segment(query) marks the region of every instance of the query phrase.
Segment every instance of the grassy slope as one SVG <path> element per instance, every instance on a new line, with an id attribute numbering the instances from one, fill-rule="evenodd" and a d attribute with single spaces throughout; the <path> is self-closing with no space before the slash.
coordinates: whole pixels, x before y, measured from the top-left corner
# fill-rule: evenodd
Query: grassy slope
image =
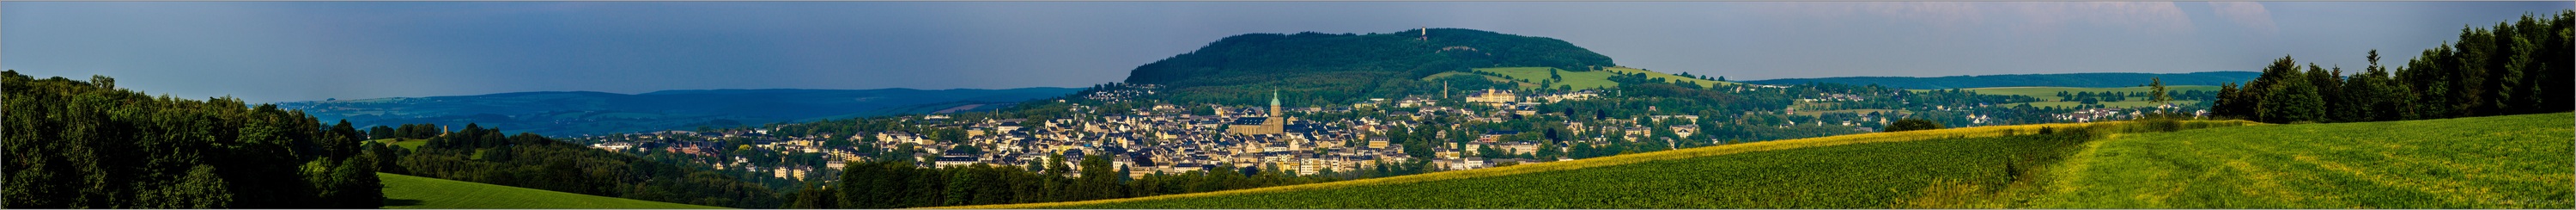
<path id="1" fill-rule="evenodd" d="M 1173 207 L 1204 208 L 1376 208 L 1421 207 L 1447 208 L 1466 207 L 1453 202 L 1497 201 L 1472 205 L 1479 208 L 1495 207 L 1539 208 L 1579 206 L 1561 206 L 1560 200 L 1543 201 L 1520 199 L 1483 200 L 1489 198 L 1544 198 L 1548 195 L 1591 196 L 1600 191 L 1567 191 L 1561 184 L 1508 182 L 1536 182 L 1540 180 L 1590 180 L 1624 183 L 1628 186 L 1644 186 L 1688 178 L 1711 178 L 1697 183 L 1718 184 L 1733 180 L 1732 184 L 1700 186 L 1665 186 L 1715 190 L 1740 186 L 1752 178 L 1696 177 L 1702 173 L 1674 173 L 1679 172 L 1710 172 L 1698 169 L 1674 170 L 1672 164 L 1690 164 L 1712 161 L 1722 162 L 1739 159 L 1712 156 L 1840 145 L 1886 142 L 1898 142 L 1955 137 L 1983 137 L 2000 136 L 2010 133 L 2034 133 L 2041 127 L 2063 127 L 2112 123 L 2062 124 L 1995 126 L 1923 131 L 1860 134 L 1725 145 L 1493 168 L 1324 183 L 1164 196 L 1071 202 L 955 207 L 960 208 L 1150 208 Z M 1413 186 L 1473 186 L 1477 184 L 1518 184 L 1531 187 L 1505 188 L 1478 188 L 1427 190 L 1388 190 Z M 1590 173 L 1568 171 L 1592 169 L 1630 171 L 1655 175 L 1628 177 L 1596 177 Z M 1669 202 L 1637 202 L 1626 206 L 1649 207 L 1679 207 L 1688 205 Z M 1787 165 L 1742 166 L 1756 168 L 1798 167 L 1817 162 L 1800 162 Z M 1748 173 L 1737 173 L 1743 176 L 1776 178 L 1787 174 Z M 1643 199 L 1637 198 L 1600 198 L 1614 200 Z M 1791 195 L 1811 198 L 1815 195 Z M 1523 176 L 1545 178 L 1513 178 Z"/>
<path id="2" fill-rule="evenodd" d="M 707 209 L 715 207 L 647 201 L 559 192 L 468 182 L 393 174 L 377 173 L 385 186 L 386 208 L 433 209 L 488 209 L 492 208 L 525 209 L 599 208 L 640 209 Z"/>
<path id="3" fill-rule="evenodd" d="M 2561 113 L 2490 117 L 2366 123 L 2308 124 L 2207 129 L 2165 133 L 2134 134 L 2092 144 L 2093 149 L 2076 155 L 2066 163 L 2073 169 L 2059 172 L 2075 178 L 2059 180 L 2051 195 L 2039 197 L 2033 207 L 2060 208 L 2564 208 L 2571 208 L 2571 178 L 2576 178 L 2576 159 L 2571 159 L 2571 121 L 2576 115 Z"/>

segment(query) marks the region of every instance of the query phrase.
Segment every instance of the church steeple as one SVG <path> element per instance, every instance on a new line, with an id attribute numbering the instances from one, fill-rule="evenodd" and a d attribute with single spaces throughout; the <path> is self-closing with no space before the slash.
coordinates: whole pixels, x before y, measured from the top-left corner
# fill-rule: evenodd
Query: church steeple
<path id="1" fill-rule="evenodd" d="M 1280 105 L 1279 98 L 1277 90 L 1274 90 L 1273 97 L 1270 102 L 1270 109 L 1268 114 L 1274 116 L 1280 116 Z"/>

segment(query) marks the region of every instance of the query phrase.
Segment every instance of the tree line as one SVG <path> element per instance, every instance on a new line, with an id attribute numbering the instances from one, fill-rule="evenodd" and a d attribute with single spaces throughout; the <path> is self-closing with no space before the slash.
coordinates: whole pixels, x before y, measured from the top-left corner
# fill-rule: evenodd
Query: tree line
<path id="1" fill-rule="evenodd" d="M 2576 19 L 2576 10 L 2568 10 L 2542 20 L 2528 13 L 2519 20 L 2486 28 L 2468 27 L 2462 30 L 2458 41 L 2422 51 L 2421 55 L 2392 71 L 2380 65 L 2377 50 L 2370 51 L 2367 56 L 2370 63 L 2363 71 L 2346 77 L 2340 67 L 2326 68 L 2310 63 L 2303 73 L 2293 58 L 2284 56 L 2263 69 L 2261 76 L 2242 85 L 2231 84 L 2221 85 L 2220 100 L 2212 109 L 2214 115 L 2274 123 L 2299 122 L 2355 122 L 2447 118 L 2557 112 L 2570 111 L 2570 86 L 2565 85 L 2571 67 L 2569 20 Z"/>
<path id="2" fill-rule="evenodd" d="M 5 72 L 6 108 L 6 146 L 6 190 L 0 190 L 0 207 L 13 208 L 377 208 L 384 200 L 370 160 L 381 154 L 359 150 L 365 136 L 345 121 L 328 125 L 298 111 L 282 110 L 271 104 L 247 105 L 237 98 L 221 97 L 204 101 L 159 97 L 117 88 L 112 77 L 96 76 L 85 82 L 56 77 L 40 80 L 11 70 Z"/>
<path id="3" fill-rule="evenodd" d="M 375 126 L 368 128 L 369 139 L 425 139 L 439 135 L 445 132 L 443 128 L 437 127 L 436 125 L 424 123 L 425 124 L 403 124 L 398 127 L 393 127 L 382 125 Z"/>

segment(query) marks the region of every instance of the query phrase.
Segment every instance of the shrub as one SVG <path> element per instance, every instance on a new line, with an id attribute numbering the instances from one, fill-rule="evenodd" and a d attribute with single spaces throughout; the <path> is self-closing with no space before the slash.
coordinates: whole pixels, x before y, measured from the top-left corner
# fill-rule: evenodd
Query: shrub
<path id="1" fill-rule="evenodd" d="M 1886 132 L 1893 132 L 1919 130 L 1924 130 L 1941 129 L 1944 127 L 1936 122 L 1922 119 L 1910 119 L 1903 119 L 1893 123 L 1886 129 Z"/>

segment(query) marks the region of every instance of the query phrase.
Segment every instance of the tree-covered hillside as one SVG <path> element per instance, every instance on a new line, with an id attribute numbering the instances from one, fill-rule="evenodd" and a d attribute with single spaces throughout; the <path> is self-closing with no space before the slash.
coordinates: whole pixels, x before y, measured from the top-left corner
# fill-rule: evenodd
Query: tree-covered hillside
<path id="1" fill-rule="evenodd" d="M 378 208 L 385 200 L 379 172 L 642 200 L 744 208 L 776 208 L 781 202 L 772 191 L 704 168 L 660 162 L 564 142 L 528 133 L 505 136 L 499 129 L 467 124 L 455 133 L 433 124 L 404 125 L 400 128 L 379 126 L 362 131 L 346 120 L 328 124 L 304 113 L 270 104 L 249 105 L 229 97 L 203 101 L 157 97 L 115 87 L 114 78 L 99 76 L 85 82 L 56 77 L 40 80 L 12 71 L 5 71 L 6 128 L 6 186 L 0 193 L 0 208 Z M 373 137 L 388 139 L 426 139 L 415 149 L 372 142 Z"/>
<path id="2" fill-rule="evenodd" d="M 0 191 L 0 207 L 11 208 L 377 208 L 383 196 L 372 165 L 364 162 L 380 154 L 360 150 L 364 135 L 344 121 L 330 125 L 297 111 L 284 110 L 268 104 L 248 105 L 229 96 L 201 101 L 149 95 L 116 87 L 113 78 L 97 76 L 86 82 L 56 77 L 38 80 L 11 70 L 4 75 L 6 110 L 5 164 L 6 188 Z"/>
<path id="3" fill-rule="evenodd" d="M 1195 51 L 1141 66 L 1133 70 L 1125 83 L 1163 85 L 1176 102 L 1207 102 L 1237 104 L 1251 104 L 1268 98 L 1266 93 L 1279 90 L 1293 98 L 1348 100 L 1395 97 L 1406 93 L 1439 88 L 1437 83 L 1420 81 L 1424 77 L 1443 72 L 1464 71 L 1478 67 L 1551 67 L 1579 71 L 1615 65 L 1610 58 L 1556 39 L 1522 36 L 1467 29 L 1428 29 L 1427 35 L 1420 30 L 1368 35 L 1312 33 L 1284 34 L 1247 34 L 1224 38 Z"/>

